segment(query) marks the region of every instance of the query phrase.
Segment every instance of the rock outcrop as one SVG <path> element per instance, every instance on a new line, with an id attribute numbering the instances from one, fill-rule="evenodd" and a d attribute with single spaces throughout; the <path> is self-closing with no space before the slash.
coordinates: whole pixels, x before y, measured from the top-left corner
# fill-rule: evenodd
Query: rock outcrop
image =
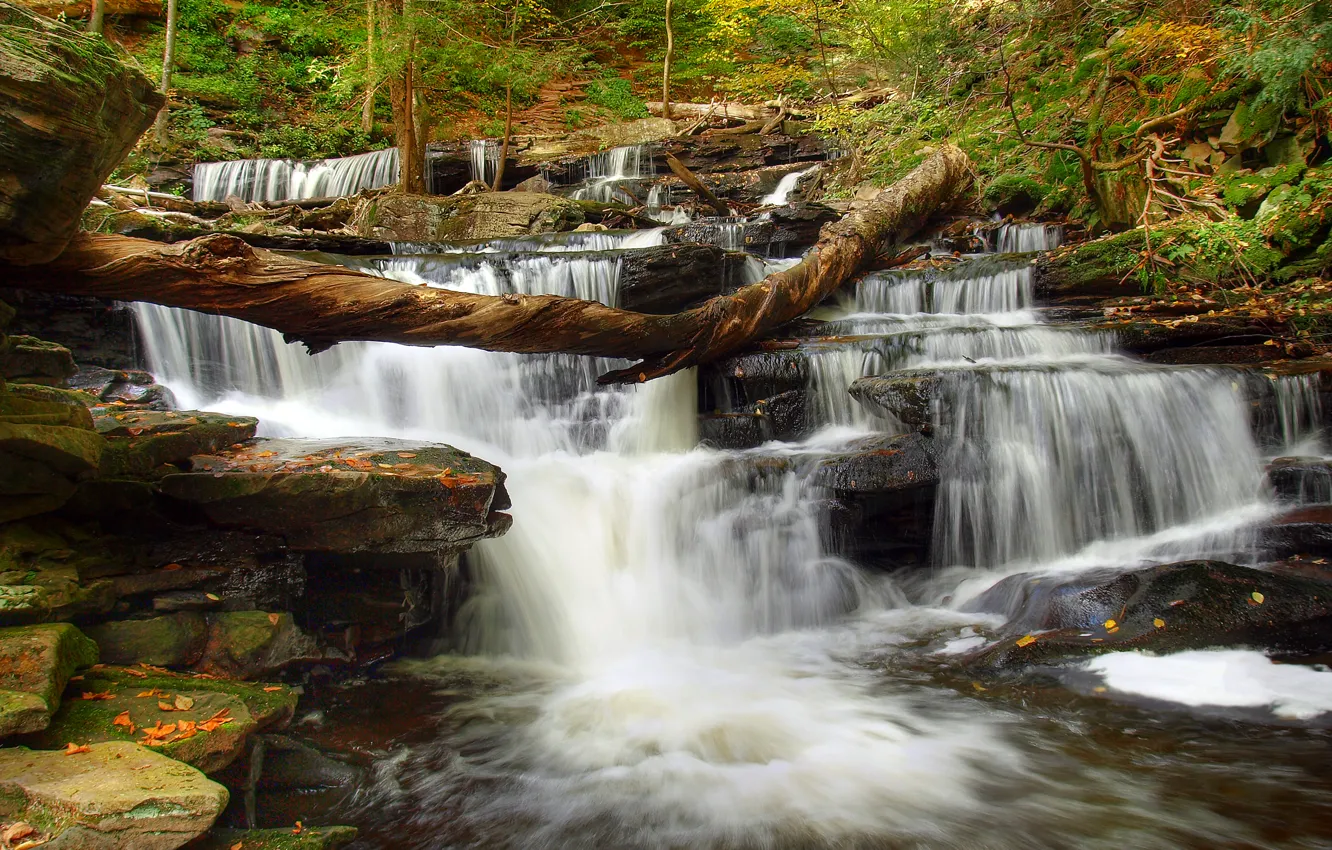
<path id="1" fill-rule="evenodd" d="M 363 237 L 396 241 L 425 242 L 452 242 L 501 238 L 572 230 L 585 221 L 583 211 L 576 202 L 556 196 L 532 192 L 507 192 L 445 197 L 391 194 L 362 200 L 353 215 L 351 226 Z"/>
<path id="2" fill-rule="evenodd" d="M 75 627 L 68 624 L 45 624 L 0 629 L 0 738 L 19 733 L 34 732 L 44 728 L 59 705 L 66 685 L 76 669 L 96 663 L 98 659 L 97 646 Z"/>

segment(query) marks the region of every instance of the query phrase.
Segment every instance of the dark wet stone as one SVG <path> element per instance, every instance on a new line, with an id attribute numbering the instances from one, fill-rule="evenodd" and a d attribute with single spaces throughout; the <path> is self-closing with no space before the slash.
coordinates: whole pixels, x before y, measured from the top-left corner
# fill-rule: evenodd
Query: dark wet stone
<path id="1" fill-rule="evenodd" d="M 77 372 L 72 353 L 64 346 L 28 335 L 10 335 L 7 349 L 0 350 L 0 377 L 12 382 L 38 384 L 64 387 L 68 378 Z"/>
<path id="2" fill-rule="evenodd" d="M 207 624 L 202 615 L 195 613 L 179 613 L 156 617 L 115 621 L 87 627 L 86 633 L 99 647 L 101 659 L 104 663 L 126 665 L 146 664 L 169 667 L 188 667 L 201 659 L 207 637 Z"/>
<path id="3" fill-rule="evenodd" d="M 894 419 L 907 426 L 928 431 L 933 421 L 934 403 L 938 396 L 942 379 L 936 373 L 862 377 L 853 382 L 849 388 L 849 393 L 869 411 L 877 416 Z"/>
<path id="4" fill-rule="evenodd" d="M 1022 574 L 1005 579 L 977 599 L 968 609 L 1009 616 L 1003 640 L 964 659 L 967 666 L 996 670 L 1056 663 L 1113 651 L 1141 650 L 1168 652 L 1219 646 L 1246 646 L 1280 653 L 1312 655 L 1332 650 L 1332 584 L 1214 561 L 1188 561 L 1118 574 L 1097 570 L 1071 577 L 1054 574 Z"/>
<path id="5" fill-rule="evenodd" d="M 724 359 L 700 368 L 700 377 L 710 398 L 706 406 L 718 412 L 741 411 L 747 405 L 793 390 L 804 390 L 808 381 L 809 371 L 807 354 L 798 348 L 786 350 L 753 352 Z"/>
<path id="6" fill-rule="evenodd" d="M 263 767 L 258 784 L 260 788 L 311 789 L 342 787 L 350 785 L 358 781 L 363 772 L 357 767 L 329 756 L 317 749 L 287 735 L 271 734 L 264 736 L 265 749 Z"/>
<path id="7" fill-rule="evenodd" d="M 393 440 L 346 441 L 286 439 L 256 441 L 220 455 L 227 461 L 223 468 L 210 463 L 207 472 L 176 473 L 163 477 L 158 485 L 165 496 L 197 510 L 213 524 L 281 535 L 293 550 L 352 552 L 414 552 L 459 551 L 484 538 L 503 534 L 511 520 L 499 511 L 510 506 L 501 469 L 449 446 Z"/>
<path id="8" fill-rule="evenodd" d="M 1284 457 L 1275 459 L 1267 468 L 1267 479 L 1278 499 L 1299 504 L 1332 504 L 1332 461 L 1315 457 Z"/>
<path id="9" fill-rule="evenodd" d="M 700 416 L 700 438 L 703 443 L 720 449 L 737 449 L 750 448 L 772 440 L 795 441 L 807 436 L 811 431 L 807 415 L 807 400 L 804 390 L 791 390 L 761 400 L 733 412 Z"/>
<path id="10" fill-rule="evenodd" d="M 845 494 L 870 495 L 923 487 L 935 487 L 938 483 L 938 469 L 934 441 L 925 435 L 915 434 L 871 437 L 859 441 L 845 452 L 830 456 L 821 461 L 811 480 L 815 484 Z"/>
<path id="11" fill-rule="evenodd" d="M 291 828 L 259 829 L 246 830 L 236 829 L 213 829 L 190 845 L 190 850 L 228 850 L 238 845 L 248 850 L 335 850 L 351 843 L 357 836 L 356 828 L 348 826 L 304 826 L 298 834 Z"/>
<path id="12" fill-rule="evenodd" d="M 735 289 L 744 283 L 743 268 L 746 258 L 744 254 L 724 251 L 713 245 L 688 244 L 684 245 L 666 245 L 643 249 L 625 250 L 620 256 L 619 299 L 623 309 L 654 314 L 674 313 Z"/>
<path id="13" fill-rule="evenodd" d="M 1297 509 L 1278 518 L 1262 528 L 1259 535 L 1260 544 L 1269 557 L 1278 559 L 1301 555 L 1332 555 L 1332 506 L 1316 506 Z"/>
<path id="14" fill-rule="evenodd" d="M 108 439 L 109 444 L 102 470 L 103 476 L 113 478 L 155 478 L 171 470 L 172 465 L 187 463 L 191 456 L 209 454 L 251 439 L 257 427 L 258 419 L 195 411 L 170 411 L 136 410 L 117 412 L 113 409 L 104 409 L 96 419 L 97 430 Z"/>

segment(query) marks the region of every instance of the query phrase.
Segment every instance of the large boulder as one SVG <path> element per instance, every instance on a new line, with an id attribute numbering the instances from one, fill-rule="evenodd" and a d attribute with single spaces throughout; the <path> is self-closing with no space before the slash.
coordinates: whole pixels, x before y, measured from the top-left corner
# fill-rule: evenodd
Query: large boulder
<path id="1" fill-rule="evenodd" d="M 38 827 L 42 847 L 51 850 L 175 850 L 208 830 L 230 799 L 227 790 L 192 767 L 132 743 L 119 741 L 92 744 L 86 752 L 40 751 L 17 748 L 0 750 L 0 821 L 21 821 Z"/>
<path id="2" fill-rule="evenodd" d="M 44 624 L 0 629 L 0 697 L 0 737 L 43 729 L 60 703 L 60 697 L 75 669 L 97 663 L 97 646 L 74 626 L 67 624 Z"/>
<path id="3" fill-rule="evenodd" d="M 203 655 L 208 635 L 208 626 L 203 616 L 197 612 L 184 611 L 158 617 L 112 621 L 87 627 L 86 633 L 98 646 L 102 663 L 125 665 L 145 664 L 169 667 L 187 667 L 197 662 Z"/>
<path id="4" fill-rule="evenodd" d="M 82 744 L 107 741 L 137 742 L 209 774 L 219 772 L 248 750 L 253 735 L 284 726 L 292 717 L 298 696 L 287 686 L 252 684 L 208 677 L 174 674 L 156 669 L 104 667 L 84 673 L 46 729 L 25 739 L 26 744 L 42 748 L 59 748 L 72 741 Z"/>
<path id="5" fill-rule="evenodd" d="M 238 450 L 195 459 L 194 472 L 168 475 L 160 480 L 161 493 L 180 504 L 194 507 L 214 524 L 282 535 L 292 549 L 307 551 L 403 553 L 461 551 L 478 540 L 504 533 L 511 521 L 507 514 L 497 513 L 509 506 L 503 472 L 493 465 L 449 446 L 392 440 L 348 441 L 286 439 L 255 441 Z"/>
<path id="6" fill-rule="evenodd" d="M 1122 573 L 1095 571 L 1070 577 L 1053 574 L 1024 574 L 1007 577 L 970 604 L 969 610 L 1007 615 L 1006 637 L 965 659 L 972 667 L 996 669 L 1055 663 L 1113 651 L 1134 650 L 1169 652 L 1219 646 L 1241 646 L 1312 656 L 1332 650 L 1332 583 L 1213 561 L 1189 561 Z"/>
<path id="7" fill-rule="evenodd" d="M 869 412 L 879 417 L 899 422 L 903 425 L 927 432 L 932 426 L 935 402 L 939 395 L 942 378 L 936 373 L 902 373 L 897 375 L 861 377 L 851 384 L 848 391 Z"/>
<path id="8" fill-rule="evenodd" d="M 258 420 L 248 417 L 193 411 L 130 410 L 121 412 L 105 409 L 96 419 L 96 430 L 107 439 L 108 447 L 101 475 L 108 478 L 155 478 L 165 473 L 180 471 L 172 465 L 187 464 L 192 456 L 211 454 L 254 437 Z"/>
<path id="9" fill-rule="evenodd" d="M 65 386 L 68 379 L 78 371 L 69 348 L 27 335 L 14 335 L 9 337 L 9 345 L 7 350 L 0 351 L 0 372 L 7 381 L 21 383 L 40 384 L 54 386 Z"/>
<path id="10" fill-rule="evenodd" d="M 698 304 L 710 298 L 730 292 L 744 284 L 743 268 L 748 258 L 743 253 L 725 251 L 713 245 L 679 244 L 626 251 L 620 254 L 619 305 L 624 309 L 653 314 L 670 314 Z"/>
<path id="11" fill-rule="evenodd" d="M 494 239 L 572 230 L 585 221 L 581 207 L 574 201 L 553 195 L 530 192 L 503 192 L 448 197 L 392 194 L 362 200 L 354 213 L 351 225 L 360 236 L 397 241 L 422 242 L 450 242 Z"/>
<path id="12" fill-rule="evenodd" d="M 53 260 L 76 234 L 84 208 L 155 117 L 165 100 L 150 79 L 119 61 L 110 43 L 11 3 L 0 4 L 0 146 L 5 164 L 0 174 L 0 261 L 25 265 Z"/>

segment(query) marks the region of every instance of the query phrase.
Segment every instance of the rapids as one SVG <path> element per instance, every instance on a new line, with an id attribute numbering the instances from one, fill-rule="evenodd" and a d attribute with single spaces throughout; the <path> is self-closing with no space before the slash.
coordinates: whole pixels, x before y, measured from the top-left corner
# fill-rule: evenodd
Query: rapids
<path id="1" fill-rule="evenodd" d="M 1207 555 L 1256 559 L 1251 527 L 1273 511 L 1261 484 L 1264 451 L 1250 434 L 1241 383 L 1225 369 L 1152 367 L 1115 353 L 1113 339 L 1043 322 L 1035 307 L 1028 265 L 981 256 L 947 275 L 889 274 L 868 277 L 829 317 L 846 338 L 812 346 L 808 412 L 826 427 L 804 442 L 724 452 L 698 446 L 696 378 L 689 372 L 634 388 L 598 388 L 594 378 L 619 362 L 353 343 L 310 357 L 274 332 L 233 320 L 144 305 L 137 309 L 151 367 L 187 406 L 258 416 L 267 435 L 383 435 L 448 442 L 503 466 L 516 520 L 508 535 L 480 543 L 467 557 L 475 585 L 430 657 L 396 662 L 375 678 L 331 700 L 312 737 L 373 755 L 372 776 L 329 816 L 361 826 L 363 847 L 1090 848 L 1309 846 L 1332 835 L 1332 775 L 1313 747 L 1318 732 L 1256 728 L 1239 742 L 1226 721 L 1182 720 L 1050 687 L 1007 703 L 948 669 L 942 658 L 982 644 L 1003 618 L 967 612 L 967 603 L 1011 572 L 1122 567 Z M 868 416 L 845 392 L 857 376 L 892 372 L 941 375 L 935 438 L 946 448 L 935 519 L 935 568 L 911 582 L 865 571 L 831 549 L 821 530 L 827 494 L 809 480 L 813 462 L 888 423 Z M 474 292 L 556 292 L 615 304 L 618 262 L 581 255 L 568 261 L 546 240 L 484 246 L 433 246 L 347 264 L 399 279 Z M 610 199 L 646 167 L 624 148 L 593 162 L 579 192 Z M 1282 441 L 1314 441 L 1311 389 L 1281 386 Z M 1056 230 L 1005 226 L 994 238 L 1002 250 L 1051 248 Z M 309 800 L 274 803 L 308 815 Z"/>

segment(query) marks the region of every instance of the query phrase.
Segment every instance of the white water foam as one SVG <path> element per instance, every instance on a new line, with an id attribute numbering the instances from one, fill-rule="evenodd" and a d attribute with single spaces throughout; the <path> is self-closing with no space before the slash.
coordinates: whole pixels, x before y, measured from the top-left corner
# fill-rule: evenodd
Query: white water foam
<path id="1" fill-rule="evenodd" d="M 233 195 L 247 202 L 269 202 L 299 199 L 347 196 L 363 190 L 386 186 L 398 181 L 399 153 L 396 147 L 353 156 L 310 161 L 263 159 L 200 163 L 195 166 L 193 174 L 193 200 L 198 201 L 222 201 Z"/>
<path id="2" fill-rule="evenodd" d="M 1137 652 L 1109 653 L 1085 663 L 1083 668 L 1100 676 L 1112 691 L 1196 707 L 1266 708 L 1280 718 L 1308 720 L 1332 711 L 1332 671 L 1290 664 L 1276 664 L 1260 652 L 1250 650 L 1216 649 L 1189 651 L 1160 656 Z"/>

